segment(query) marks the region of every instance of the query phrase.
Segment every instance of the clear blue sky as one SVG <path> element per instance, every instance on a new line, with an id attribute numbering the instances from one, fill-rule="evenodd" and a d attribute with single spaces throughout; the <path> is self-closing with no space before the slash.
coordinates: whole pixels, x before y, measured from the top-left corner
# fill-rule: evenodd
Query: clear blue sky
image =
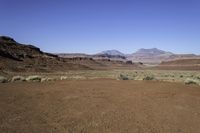
<path id="1" fill-rule="evenodd" d="M 141 48 L 151 48 L 156 47 L 163 50 L 171 51 L 177 53 L 193 53 L 200 54 L 200 0 L 0 0 L 0 35 L 5 35 L 13 37 L 19 42 L 33 44 L 48 52 L 69 52 L 94 53 L 109 49 L 116 49 L 126 53 L 132 53 Z"/>

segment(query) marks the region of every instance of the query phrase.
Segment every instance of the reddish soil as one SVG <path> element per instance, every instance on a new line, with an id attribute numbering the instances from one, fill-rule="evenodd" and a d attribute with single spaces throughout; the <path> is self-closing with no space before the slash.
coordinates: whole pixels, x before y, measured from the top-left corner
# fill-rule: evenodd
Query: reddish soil
<path id="1" fill-rule="evenodd" d="M 200 87 L 196 86 L 187 86 L 183 84 L 147 81 L 121 81 L 105 79 L 94 79 L 96 80 L 68 81 L 62 81 L 39 83 L 16 83 L 0 84 L 0 129 L 1 133 L 20 133 L 24 132 L 33 133 L 44 133 L 48 132 L 65 133 L 104 133 L 106 132 L 121 133 L 127 132 L 132 133 L 136 132 L 139 133 L 196 133 L 200 132 Z"/>

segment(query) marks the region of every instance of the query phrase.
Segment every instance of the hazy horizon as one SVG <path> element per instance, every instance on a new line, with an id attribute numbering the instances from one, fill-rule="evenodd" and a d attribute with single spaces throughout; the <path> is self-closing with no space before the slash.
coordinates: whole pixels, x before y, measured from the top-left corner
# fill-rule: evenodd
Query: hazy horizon
<path id="1" fill-rule="evenodd" d="M 0 35 L 10 36 L 20 43 L 31 44 L 36 46 L 47 52 L 56 53 L 79 53 L 94 54 L 102 51 L 115 49 L 121 52 L 128 54 L 132 53 L 141 48 L 149 49 L 150 48 L 155 48 L 179 54 L 191 54 L 191 53 L 200 55 L 200 1 L 196 0 L 145 0 L 82 0 L 65 1 L 61 0 L 54 1 L 42 0 L 32 0 L 28 1 L 24 0 L 19 0 L 15 1 L 11 0 L 1 0 L 0 8 L 1 14 L 0 30 Z"/>

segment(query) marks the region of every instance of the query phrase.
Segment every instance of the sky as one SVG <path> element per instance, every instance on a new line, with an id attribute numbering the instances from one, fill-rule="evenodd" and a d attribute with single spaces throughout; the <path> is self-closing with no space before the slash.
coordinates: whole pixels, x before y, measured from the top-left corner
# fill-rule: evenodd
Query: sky
<path id="1" fill-rule="evenodd" d="M 0 0 L 0 35 L 4 35 L 9 36 L 21 43 L 31 44 L 36 46 L 47 52 L 58 53 L 84 53 L 93 54 L 104 50 L 115 49 L 125 53 L 132 53 L 141 48 L 156 48 L 177 53 L 191 53 L 200 54 L 200 0 Z"/>

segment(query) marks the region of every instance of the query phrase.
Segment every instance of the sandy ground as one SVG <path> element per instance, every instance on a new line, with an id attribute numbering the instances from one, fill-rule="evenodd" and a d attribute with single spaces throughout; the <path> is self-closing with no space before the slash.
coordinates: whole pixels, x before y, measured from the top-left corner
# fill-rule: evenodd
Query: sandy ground
<path id="1" fill-rule="evenodd" d="M 84 80 L 62 81 L 39 83 L 16 83 L 0 84 L 0 132 L 3 133 L 111 133 L 109 132 L 116 133 L 200 133 L 200 86 L 187 86 L 183 84 L 151 81 L 122 81 L 103 79 L 95 79 L 93 80 Z"/>

